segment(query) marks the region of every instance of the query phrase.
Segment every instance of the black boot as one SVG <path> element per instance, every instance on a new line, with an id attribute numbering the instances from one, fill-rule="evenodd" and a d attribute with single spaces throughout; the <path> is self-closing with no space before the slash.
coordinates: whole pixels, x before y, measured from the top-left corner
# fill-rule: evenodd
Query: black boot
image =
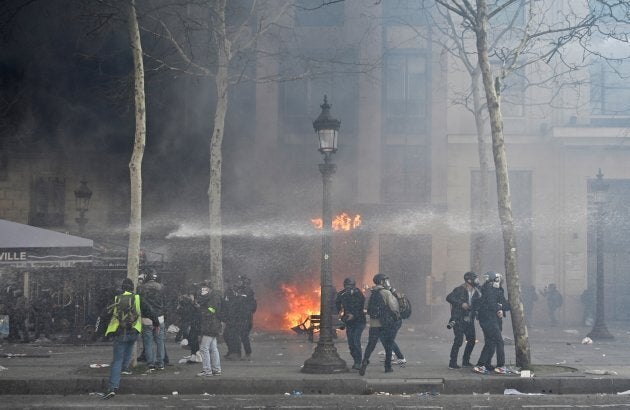
<path id="1" fill-rule="evenodd" d="M 360 376 L 364 376 L 366 371 L 366 369 L 369 363 L 369 360 L 365 359 L 364 359 L 361 364 L 361 366 L 359 370 L 359 374 Z"/>
<path id="2" fill-rule="evenodd" d="M 461 367 L 455 362 L 450 362 L 448 366 L 448 368 L 452 370 L 455 369 L 460 369 Z"/>

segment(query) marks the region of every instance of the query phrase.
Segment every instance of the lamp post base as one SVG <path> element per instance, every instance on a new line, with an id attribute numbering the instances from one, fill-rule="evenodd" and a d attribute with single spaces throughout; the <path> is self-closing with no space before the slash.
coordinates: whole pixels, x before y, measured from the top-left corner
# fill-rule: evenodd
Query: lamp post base
<path id="1" fill-rule="evenodd" d="M 306 360 L 301 370 L 302 373 L 317 374 L 328 374 L 348 372 L 348 369 L 345 361 L 340 358 L 333 343 L 318 343 L 313 353 L 312 357 Z"/>
<path id="2" fill-rule="evenodd" d="M 614 339 L 614 337 L 608 330 L 605 324 L 602 324 L 596 323 L 591 331 L 587 336 L 593 340 L 610 340 Z"/>

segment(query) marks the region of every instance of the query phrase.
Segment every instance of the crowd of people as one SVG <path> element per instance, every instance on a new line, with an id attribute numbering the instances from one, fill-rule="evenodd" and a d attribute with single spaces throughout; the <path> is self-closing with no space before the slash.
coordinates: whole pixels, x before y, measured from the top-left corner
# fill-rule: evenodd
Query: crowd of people
<path id="1" fill-rule="evenodd" d="M 175 309 L 180 331 L 176 337 L 186 346 L 190 347 L 190 354 L 183 361 L 190 363 L 201 362 L 201 371 L 196 375 L 200 377 L 217 376 L 222 375 L 221 358 L 218 348 L 218 339 L 222 334 L 229 351 L 223 358 L 227 360 L 250 359 L 252 354 L 250 335 L 253 324 L 253 316 L 257 309 L 257 302 L 248 277 L 242 275 L 224 291 L 214 288 L 210 281 L 192 284 L 179 295 Z M 138 339 L 142 339 L 143 351 L 138 360 L 145 360 L 148 371 L 161 371 L 169 361 L 165 346 L 166 322 L 168 306 L 165 288 L 155 270 L 151 270 L 139 276 L 137 290 L 130 279 L 124 278 L 121 287 L 121 293 L 115 296 L 112 304 L 108 306 L 106 315 L 108 324 L 105 335 L 113 340 L 113 358 L 110 370 L 109 389 L 103 398 L 108 399 L 115 396 L 119 387 L 122 374 L 131 374 L 132 354 L 133 346 Z"/>
<path id="2" fill-rule="evenodd" d="M 454 336 L 450 354 L 449 369 L 458 369 L 462 367 L 470 367 L 475 373 L 486 374 L 491 373 L 504 374 L 508 372 L 505 366 L 504 340 L 502 335 L 503 321 L 511 307 L 505 296 L 505 292 L 502 286 L 502 275 L 497 272 L 490 271 L 480 278 L 475 272 L 466 272 L 464 276 L 464 283 L 456 287 L 446 296 L 446 300 L 451 306 L 451 315 L 446 328 L 453 330 Z M 549 323 L 552 327 L 557 325 L 556 311 L 561 307 L 563 298 L 555 286 L 552 282 L 539 293 L 546 299 L 549 318 Z M 538 299 L 535 288 L 530 285 L 524 285 L 522 294 L 525 316 L 530 319 L 534 302 Z M 475 320 L 478 321 L 484 336 L 484 345 L 475 365 L 470 360 L 476 341 Z M 465 339 L 466 343 L 462 358 L 462 366 L 458 364 L 459 351 Z"/>
<path id="3" fill-rule="evenodd" d="M 17 342 L 28 343 L 35 341 L 42 343 L 51 342 L 54 338 L 54 319 L 58 314 L 60 310 L 60 306 L 53 300 L 50 289 L 44 289 L 40 291 L 37 299 L 32 302 L 25 296 L 22 289 L 18 288 L 14 285 L 8 285 L 1 290 L 0 297 L 0 315 L 9 319 L 8 326 L 9 332 L 6 336 L 6 340 L 13 343 Z"/>
<path id="4" fill-rule="evenodd" d="M 145 361 L 148 371 L 161 371 L 170 362 L 165 346 L 167 316 L 179 328 L 175 339 L 191 351 L 179 363 L 201 363 L 200 377 L 222 375 L 221 360 L 250 360 L 252 353 L 250 338 L 257 303 L 249 277 L 242 275 L 224 289 L 215 289 L 209 281 L 192 284 L 180 291 L 175 303 L 169 301 L 170 296 L 155 269 L 148 269 L 139 275 L 137 288 L 128 277 L 123 280 L 119 290 L 104 310 L 100 319 L 105 339 L 113 341 L 113 358 L 107 398 L 113 397 L 118 389 L 122 374 L 131 374 L 132 348 L 137 341 L 141 341 L 143 349 L 137 361 Z M 506 373 L 502 325 L 503 319 L 511 308 L 502 285 L 502 274 L 490 271 L 481 277 L 473 272 L 465 272 L 464 283 L 454 288 L 445 298 L 451 307 L 451 315 L 447 326 L 454 334 L 448 365 L 449 370 L 467 367 L 480 374 Z M 336 312 L 345 329 L 353 369 L 365 376 L 372 353 L 380 341 L 385 351 L 384 368 L 385 373 L 393 372 L 392 364 L 405 365 L 406 359 L 395 339 L 404 319 L 411 313 L 408 299 L 394 288 L 386 274 L 378 273 L 373 278 L 373 287 L 364 290 L 370 294 L 366 296 L 353 278 L 346 278 L 340 291 L 335 295 L 334 304 Z M 2 290 L 0 308 L 10 319 L 8 340 L 30 342 L 29 320 L 36 339 L 52 339 L 54 304 L 49 289 L 43 289 L 35 302 L 31 304 L 18 288 L 6 288 Z M 550 325 L 557 324 L 556 312 L 562 304 L 562 297 L 553 283 L 538 293 L 546 299 Z M 525 312 L 530 316 L 532 303 L 538 298 L 534 286 L 524 286 L 523 297 Z M 471 359 L 476 340 L 476 320 L 484 336 L 484 346 L 475 364 Z M 222 335 L 228 350 L 222 358 L 219 352 L 218 343 Z M 362 335 L 369 323 L 367 346 L 362 346 Z M 458 363 L 459 352 L 466 341 L 460 367 Z M 585 309 L 585 319 L 592 314 L 591 309 Z"/>

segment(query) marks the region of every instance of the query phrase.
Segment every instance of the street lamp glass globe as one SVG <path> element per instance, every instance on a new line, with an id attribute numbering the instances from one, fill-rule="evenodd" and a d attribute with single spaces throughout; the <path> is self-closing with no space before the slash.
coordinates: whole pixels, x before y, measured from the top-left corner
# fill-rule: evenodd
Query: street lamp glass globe
<path id="1" fill-rule="evenodd" d="M 337 149 L 337 136 L 338 132 L 333 129 L 322 129 L 317 132 L 319 140 L 319 145 L 320 145 L 319 149 L 321 153 L 328 152 L 335 152 Z"/>
<path id="2" fill-rule="evenodd" d="M 330 112 L 331 105 L 327 102 L 327 97 L 325 94 L 324 99 L 324 103 L 320 106 L 322 110 L 318 118 L 313 123 L 314 129 L 318 136 L 319 142 L 319 151 L 327 156 L 337 151 L 337 142 L 338 132 L 340 128 L 340 121 L 332 116 Z"/>

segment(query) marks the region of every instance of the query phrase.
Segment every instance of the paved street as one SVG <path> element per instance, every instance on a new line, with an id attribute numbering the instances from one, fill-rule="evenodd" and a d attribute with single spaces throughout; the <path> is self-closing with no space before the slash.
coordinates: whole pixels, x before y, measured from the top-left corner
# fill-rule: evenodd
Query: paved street
<path id="1" fill-rule="evenodd" d="M 253 361 L 222 361 L 223 376 L 200 379 L 194 375 L 202 368 L 200 364 L 177 364 L 177 360 L 187 353 L 169 335 L 168 346 L 171 365 L 161 372 L 146 372 L 143 364 L 137 367 L 132 375 L 123 377 L 119 398 L 133 393 L 169 397 L 176 391 L 179 395 L 197 397 L 204 395 L 268 395 L 277 397 L 311 395 L 356 395 L 403 394 L 420 397 L 436 395 L 483 394 L 503 395 L 507 388 L 523 393 L 541 393 L 548 395 L 618 393 L 630 390 L 630 368 L 628 356 L 630 334 L 625 330 L 625 324 L 615 323 L 608 326 L 616 336 L 616 340 L 586 345 L 580 342 L 589 329 L 556 328 L 532 328 L 530 332 L 532 359 L 535 375 L 531 378 L 521 378 L 518 374 L 485 376 L 472 373 L 470 369 L 448 370 L 447 366 L 452 334 L 441 326 L 419 326 L 405 325 L 401 331 L 398 341 L 409 362 L 405 367 L 396 367 L 394 373 L 383 373 L 382 350 L 378 347 L 364 378 L 353 372 L 330 375 L 303 374 L 299 367 L 311 356 L 314 346 L 303 337 L 289 332 L 280 334 L 253 333 Z M 65 345 L 4 344 L 0 348 L 0 390 L 3 395 L 88 395 L 106 390 L 109 367 L 95 368 L 91 365 L 109 364 L 111 358 L 111 345 L 104 343 L 81 346 Z M 343 336 L 335 343 L 341 357 L 347 360 L 350 355 Z M 514 345 L 506 345 L 507 364 L 514 365 Z M 481 341 L 472 356 L 476 359 L 483 345 Z"/>
<path id="2" fill-rule="evenodd" d="M 549 409 L 630 409 L 630 396 L 604 395 L 553 395 L 531 396 L 487 395 L 442 395 L 434 396 L 421 394 L 407 395 L 308 395 L 296 396 L 274 395 L 245 395 L 241 396 L 221 395 L 179 395 L 175 396 L 149 395 L 122 395 L 106 401 L 102 400 L 94 395 L 85 394 L 68 396 L 2 396 L 2 408 L 121 408 L 206 408 L 229 409 L 279 409 L 288 408 L 311 409 L 468 409 L 528 409 L 532 410 Z"/>

